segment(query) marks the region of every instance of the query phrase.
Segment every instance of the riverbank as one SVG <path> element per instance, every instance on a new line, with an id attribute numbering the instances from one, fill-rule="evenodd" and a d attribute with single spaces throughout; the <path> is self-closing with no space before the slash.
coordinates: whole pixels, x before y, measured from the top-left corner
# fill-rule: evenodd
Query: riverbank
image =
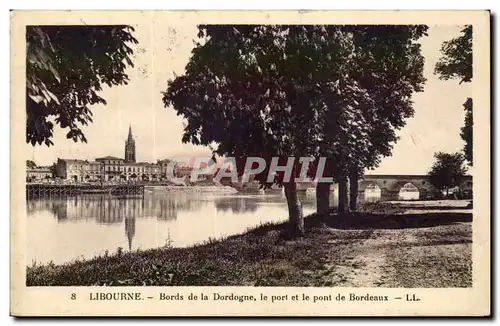
<path id="1" fill-rule="evenodd" d="M 153 185 L 145 186 L 145 191 L 154 193 L 157 192 L 194 192 L 213 193 L 217 193 L 232 194 L 237 193 L 237 189 L 227 186 L 173 186 Z"/>
<path id="2" fill-rule="evenodd" d="M 120 252 L 116 254 L 63 265 L 35 265 L 27 268 L 27 286 L 90 286 L 94 285 L 123 286 L 141 285 L 190 286 L 339 286 L 362 287 L 468 287 L 472 285 L 472 263 L 471 258 L 472 236 L 472 210 L 458 212 L 443 210 L 439 212 L 426 212 L 417 208 L 410 213 L 404 213 L 394 204 L 380 204 L 368 207 L 371 212 L 363 212 L 340 219 L 333 215 L 326 226 L 313 215 L 306 219 L 307 235 L 298 239 L 287 239 L 285 223 L 263 225 L 242 234 L 186 248 L 166 248 L 128 253 Z"/>

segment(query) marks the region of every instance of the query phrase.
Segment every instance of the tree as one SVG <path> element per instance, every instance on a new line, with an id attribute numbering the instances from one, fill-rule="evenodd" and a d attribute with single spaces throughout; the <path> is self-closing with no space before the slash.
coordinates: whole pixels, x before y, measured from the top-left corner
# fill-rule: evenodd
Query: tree
<path id="1" fill-rule="evenodd" d="M 467 98 L 467 99 L 463 106 L 466 112 L 465 117 L 465 123 L 461 130 L 461 137 L 465 143 L 463 150 L 465 155 L 466 160 L 471 167 L 473 164 L 473 153 L 472 149 L 473 139 L 473 115 L 472 110 L 473 106 L 473 102 L 472 98 Z"/>
<path id="2" fill-rule="evenodd" d="M 298 157 L 329 157 L 330 174 L 343 183 L 349 172 L 358 171 L 377 163 L 379 154 L 390 153 L 391 141 L 396 139 L 393 129 L 404 125 L 403 119 L 413 114 L 410 97 L 413 90 L 418 91 L 424 80 L 421 73 L 423 62 L 419 47 L 410 42 L 425 33 L 426 26 L 397 30 L 383 42 L 387 29 L 374 33 L 371 27 L 361 27 L 361 32 L 355 32 L 357 27 L 335 26 L 200 26 L 200 34 L 207 42 L 197 45 L 183 75 L 170 82 L 163 99 L 166 106 L 170 105 L 188 120 L 182 141 L 200 145 L 218 144 L 216 155 L 237 156 L 244 165 L 245 157 L 256 156 L 265 158 L 268 164 L 273 156 L 279 156 L 283 165 L 288 157 L 294 157 L 293 176 L 298 175 L 299 168 Z M 303 232 L 302 214 L 294 182 L 283 182 L 289 208 L 289 217 L 295 232 Z M 359 68 L 361 62 L 378 62 L 382 57 L 387 61 L 374 67 Z M 267 170 L 254 178 L 267 186 Z M 273 182 L 282 183 L 282 174 L 277 173 Z M 385 70 L 386 66 L 396 67 L 389 75 Z M 372 74 L 370 68 L 377 68 L 377 74 Z M 393 48 L 392 52 L 384 58 L 384 53 Z M 237 163 L 237 171 L 241 173 L 241 164 Z M 381 86 L 380 76 L 386 76 Z M 357 163 L 351 167 L 348 162 Z M 325 189 L 329 194 L 329 184 Z"/>
<path id="3" fill-rule="evenodd" d="M 473 73 L 472 65 L 473 61 L 472 42 L 472 25 L 467 25 L 461 32 L 460 36 L 449 41 L 445 41 L 442 45 L 441 50 L 442 56 L 435 66 L 435 74 L 439 75 L 440 79 L 446 80 L 453 79 L 458 79 L 459 83 L 472 81 Z"/>
<path id="4" fill-rule="evenodd" d="M 461 32 L 460 36 L 449 41 L 444 42 L 441 49 L 442 56 L 435 66 L 435 74 L 438 74 L 440 79 L 446 80 L 453 79 L 459 80 L 459 83 L 472 81 L 473 73 L 473 52 L 472 46 L 473 40 L 472 29 L 472 25 L 467 25 Z M 473 108 L 473 102 L 471 98 L 467 98 L 464 104 L 465 111 L 465 121 L 464 126 L 461 131 L 461 136 L 465 143 L 464 148 L 464 153 L 469 165 L 473 166 L 473 154 L 472 150 L 473 144 L 472 136 L 473 116 L 472 110 Z"/>
<path id="5" fill-rule="evenodd" d="M 128 77 L 124 70 L 129 66 L 134 66 L 131 57 L 133 50 L 126 44 L 138 42 L 131 34 L 133 28 L 129 26 L 93 26 L 84 25 L 80 26 L 28 26 L 26 32 L 27 55 L 26 60 L 26 110 L 27 114 L 26 141 L 34 145 L 44 143 L 48 146 L 53 145 L 52 138 L 55 123 L 64 129 L 68 128 L 67 139 L 86 142 L 81 126 L 92 122 L 92 114 L 90 107 L 96 104 L 106 104 L 105 99 L 99 96 L 98 92 L 102 90 L 103 85 L 111 86 L 127 84 Z"/>
<path id="6" fill-rule="evenodd" d="M 231 26 L 218 25 L 214 26 L 200 26 L 200 37 L 205 39 L 205 44 L 198 43 L 186 68 L 186 73 L 170 82 L 163 98 L 165 106 L 171 106 L 188 121 L 184 130 L 183 141 L 206 146 L 216 143 L 214 155 L 238 157 L 236 169 L 240 175 L 247 157 L 263 157 L 269 167 L 272 157 L 279 157 L 281 165 L 286 163 L 288 157 L 294 158 L 291 181 L 285 183 L 281 172 L 270 183 L 266 180 L 268 169 L 254 178 L 266 187 L 273 183 L 283 184 L 288 205 L 291 230 L 298 235 L 304 232 L 301 204 L 298 197 L 294 177 L 299 175 L 299 158 L 317 153 L 310 139 L 317 134 L 318 115 L 313 106 L 325 85 L 341 75 L 333 69 L 341 56 L 346 54 L 340 45 L 342 35 L 335 32 L 336 27 L 312 26 L 237 25 Z M 327 52 L 337 60 L 324 60 Z"/>
<path id="7" fill-rule="evenodd" d="M 37 165 L 34 161 L 30 160 L 26 160 L 26 167 L 29 169 L 33 169 L 37 168 Z"/>
<path id="8" fill-rule="evenodd" d="M 355 135 L 350 155 L 348 172 L 350 179 L 351 193 L 350 208 L 355 210 L 358 192 L 358 180 L 366 169 L 373 169 L 379 165 L 383 157 L 392 155 L 392 149 L 397 140 L 396 131 L 404 127 L 408 119 L 414 116 L 412 95 L 417 92 L 422 92 L 426 80 L 423 75 L 424 63 L 424 58 L 421 53 L 421 46 L 417 40 L 426 35 L 428 27 L 424 25 L 398 25 L 396 26 L 362 26 L 353 30 L 356 50 L 355 60 L 353 66 L 353 78 L 365 92 L 360 94 L 370 97 L 370 101 L 365 101 L 364 108 L 360 100 L 354 101 L 358 106 L 364 121 L 368 126 L 364 143 L 360 141 L 363 135 Z M 358 128 L 351 131 L 362 130 Z"/>
<path id="9" fill-rule="evenodd" d="M 322 126 L 323 144 L 319 144 L 320 156 L 329 157 L 329 172 L 339 184 L 339 212 L 356 209 L 358 180 L 366 169 L 375 168 L 380 162 L 382 157 L 391 155 L 393 145 L 397 142 L 396 131 L 405 126 L 407 119 L 413 116 L 414 112 L 411 97 L 413 93 L 422 91 L 425 80 L 423 73 L 424 60 L 417 40 L 426 34 L 427 26 L 421 25 L 400 25 L 396 26 L 343 26 L 341 31 L 347 35 L 342 44 L 350 54 L 342 58 L 342 63 L 338 65 L 344 77 L 338 87 L 338 94 L 329 94 L 322 106 L 327 108 L 319 122 Z M 329 208 L 329 184 L 317 184 L 318 214 L 328 213 Z"/>
<path id="10" fill-rule="evenodd" d="M 466 169 L 464 165 L 465 161 L 464 155 L 461 153 L 449 153 L 439 152 L 434 155 L 436 161 L 434 163 L 429 173 L 430 181 L 433 186 L 441 191 L 446 190 L 447 196 L 449 189 L 460 185 L 466 173 Z"/>

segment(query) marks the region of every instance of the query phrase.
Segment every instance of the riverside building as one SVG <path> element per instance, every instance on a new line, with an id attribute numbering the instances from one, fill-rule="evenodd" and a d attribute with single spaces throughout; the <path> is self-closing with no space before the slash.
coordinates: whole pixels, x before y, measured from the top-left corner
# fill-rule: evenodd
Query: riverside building
<path id="1" fill-rule="evenodd" d="M 144 162 L 136 162 L 136 148 L 131 126 L 129 126 L 128 136 L 125 142 L 124 158 L 120 158 L 112 156 L 99 157 L 92 161 L 77 159 L 64 159 L 58 158 L 54 175 L 60 179 L 81 182 L 110 181 L 118 182 L 155 181 L 161 179 L 161 168 L 159 164 Z"/>

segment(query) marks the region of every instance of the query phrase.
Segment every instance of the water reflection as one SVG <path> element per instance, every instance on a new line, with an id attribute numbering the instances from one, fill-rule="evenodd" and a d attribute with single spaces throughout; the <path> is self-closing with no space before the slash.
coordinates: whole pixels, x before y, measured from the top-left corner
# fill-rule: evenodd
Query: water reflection
<path id="1" fill-rule="evenodd" d="M 260 195 L 251 196 L 239 195 L 234 195 L 221 198 L 215 199 L 215 205 L 218 212 L 227 212 L 229 211 L 236 214 L 257 211 L 259 207 L 267 205 L 280 204 L 286 200 L 283 195 L 268 195 L 264 196 Z M 302 193 L 298 195 L 303 208 L 315 208 L 315 195 L 307 195 Z M 336 204 L 336 199 L 332 193 L 331 200 L 332 205 Z"/>
<path id="2" fill-rule="evenodd" d="M 143 197 L 118 197 L 107 195 L 92 195 L 72 197 L 60 197 L 54 198 L 32 199 L 28 200 L 27 205 L 27 210 L 28 216 L 32 216 L 41 211 L 50 211 L 56 218 L 59 222 L 84 220 L 93 219 L 100 224 L 106 224 L 121 223 L 124 219 L 131 218 L 155 218 L 163 220 L 167 220 L 176 219 L 179 211 L 193 211 L 200 210 L 205 203 L 194 195 L 176 194 L 174 195 L 151 195 Z"/>
<path id="3" fill-rule="evenodd" d="M 230 211 L 234 213 L 255 212 L 258 207 L 258 203 L 255 201 L 249 200 L 245 198 L 223 198 L 221 199 L 215 200 L 215 206 L 218 212 L 223 212 Z"/>
<path id="4" fill-rule="evenodd" d="M 136 218 L 126 218 L 125 221 L 125 232 L 127 237 L 128 243 L 128 247 L 130 251 L 132 248 L 132 242 L 135 235 Z"/>
<path id="5" fill-rule="evenodd" d="M 107 195 L 87 195 L 78 197 L 31 199 L 27 200 L 28 230 L 28 261 L 63 263 L 80 257 L 89 258 L 107 251 L 114 252 L 120 247 L 130 250 L 155 248 L 164 246 L 166 241 L 176 246 L 187 246 L 204 241 L 211 237 L 221 237 L 243 232 L 248 228 L 264 223 L 287 220 L 288 211 L 284 195 L 212 195 L 197 193 L 170 193 L 146 194 L 142 197 L 118 197 Z M 315 209 L 315 196 L 303 194 L 300 197 L 305 215 L 312 213 Z M 330 203 L 335 204 L 336 199 L 332 198 Z"/>

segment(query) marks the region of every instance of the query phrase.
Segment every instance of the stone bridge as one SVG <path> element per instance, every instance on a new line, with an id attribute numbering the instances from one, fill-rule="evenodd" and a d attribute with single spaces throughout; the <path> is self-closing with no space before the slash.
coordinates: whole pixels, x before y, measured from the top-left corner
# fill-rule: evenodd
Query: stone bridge
<path id="1" fill-rule="evenodd" d="M 405 175 L 401 174 L 397 175 L 381 174 L 366 174 L 363 178 L 358 181 L 358 198 L 368 200 L 372 199 L 377 200 L 384 198 L 385 200 L 408 199 L 406 200 L 431 198 L 440 192 L 431 185 L 428 175 Z M 257 182 L 251 181 L 245 185 L 241 184 L 233 184 L 229 180 L 221 180 L 222 184 L 231 186 L 236 188 L 240 191 L 247 189 L 243 192 L 254 192 L 258 193 L 260 186 Z M 462 191 L 468 192 L 467 198 L 472 195 L 472 176 L 468 175 L 459 187 Z M 297 190 L 305 192 L 315 191 L 317 185 L 313 182 L 297 183 Z M 334 193 L 338 193 L 338 185 L 334 184 L 331 189 Z"/>
<path id="2" fill-rule="evenodd" d="M 398 175 L 368 174 L 358 181 L 358 188 L 359 196 L 367 197 L 377 197 L 411 199 L 423 199 L 439 191 L 430 184 L 429 176 L 425 175 Z M 472 192 L 472 176 L 466 176 L 460 186 L 460 190 Z M 304 191 L 315 187 L 315 183 L 303 183 L 299 185 L 298 189 Z M 336 192 L 339 186 L 335 185 L 331 189 Z"/>
<path id="3" fill-rule="evenodd" d="M 358 185 L 359 193 L 364 195 L 368 195 L 372 192 L 375 197 L 378 191 L 382 197 L 407 197 L 407 199 L 423 199 L 439 191 L 430 183 L 430 177 L 426 175 L 365 175 L 363 179 L 359 181 Z M 464 191 L 472 191 L 472 176 L 466 176 L 459 188 Z"/>

